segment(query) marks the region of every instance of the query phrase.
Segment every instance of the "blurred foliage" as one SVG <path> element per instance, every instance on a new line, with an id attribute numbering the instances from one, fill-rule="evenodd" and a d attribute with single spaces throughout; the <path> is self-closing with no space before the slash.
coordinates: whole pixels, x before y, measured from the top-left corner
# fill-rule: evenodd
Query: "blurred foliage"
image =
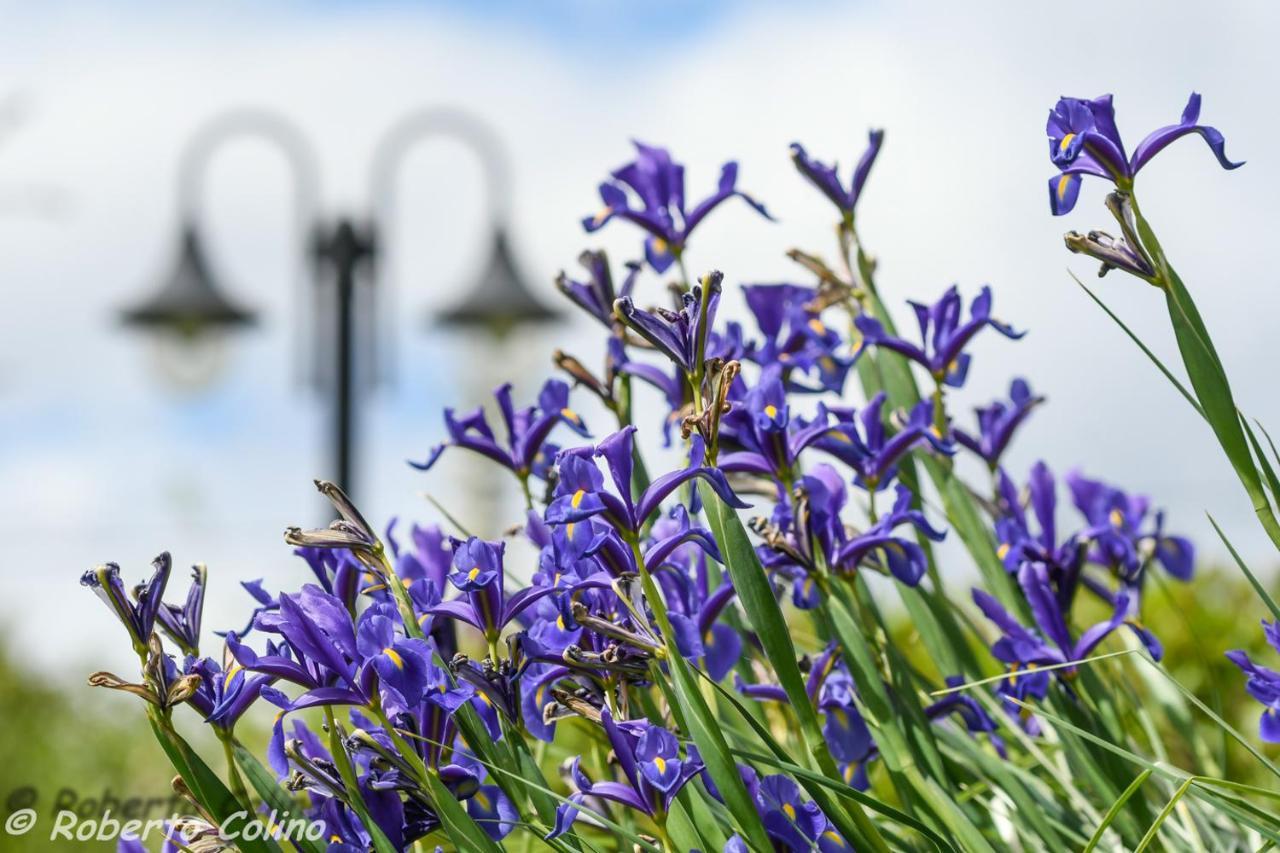
<path id="1" fill-rule="evenodd" d="M 23 666 L 13 637 L 0 636 L 0 717 L 5 729 L 0 741 L 0 815 L 6 817 L 16 808 L 29 806 L 38 812 L 38 825 L 24 836 L 12 836 L 0 831 L 0 851 L 16 853 L 62 851 L 115 850 L 115 843 L 49 840 L 57 808 L 67 807 L 85 817 L 100 817 L 106 807 L 117 820 L 127 808 L 141 818 L 155 819 L 172 814 L 175 808 L 171 783 L 174 772 L 148 729 L 141 700 L 131 695 L 65 683 L 53 684 L 46 677 Z M 220 766 L 220 746 L 193 715 L 186 714 L 181 729 L 216 768 Z M 265 743 L 266 732 L 256 719 L 240 733 L 256 748 Z M 178 812 L 190 811 L 178 804 Z"/>

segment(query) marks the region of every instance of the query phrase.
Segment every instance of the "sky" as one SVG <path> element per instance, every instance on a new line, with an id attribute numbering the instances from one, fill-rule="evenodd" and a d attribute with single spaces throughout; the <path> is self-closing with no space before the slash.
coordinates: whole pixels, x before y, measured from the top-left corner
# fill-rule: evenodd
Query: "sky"
<path id="1" fill-rule="evenodd" d="M 1020 374 L 1050 400 L 1017 441 L 1008 463 L 1019 474 L 1041 457 L 1061 472 L 1076 467 L 1150 496 L 1212 561 L 1225 555 L 1203 515 L 1211 511 L 1250 561 L 1265 569 L 1275 560 L 1207 430 L 1151 365 L 1071 280 L 1069 269 L 1090 283 L 1160 356 L 1177 363 L 1160 293 L 1118 274 L 1097 282 L 1094 265 L 1063 250 L 1062 232 L 1108 226 L 1100 182 L 1086 182 L 1075 212 L 1058 220 L 1047 213 L 1044 116 L 1058 96 L 1115 93 L 1120 127 L 1130 142 L 1178 118 L 1191 90 L 1204 94 L 1202 120 L 1226 134 L 1228 154 L 1248 165 L 1226 173 L 1194 137 L 1169 148 L 1140 176 L 1141 203 L 1210 324 L 1245 411 L 1269 426 L 1280 424 L 1268 346 L 1280 302 L 1268 261 L 1280 162 L 1269 156 L 1280 119 L 1259 97 L 1278 83 L 1271 42 L 1280 9 L 1264 3 L 1204 4 L 1077 4 L 1069 16 L 1043 3 L 854 3 L 326 2 L 189 4 L 0 1 L 0 104 L 0 219 L 0 548 L 0 628 L 54 673 L 128 662 L 115 625 L 76 580 L 92 564 L 115 559 L 132 582 L 162 548 L 181 566 L 207 561 L 213 581 L 207 625 L 236 624 L 248 605 L 236 582 L 263 576 L 271 589 L 302 580 L 279 532 L 324 518 L 310 480 L 324 471 L 325 407 L 292 370 L 300 276 L 297 218 L 382 215 L 389 381 L 361 397 L 361 500 L 371 518 L 435 519 L 424 492 L 459 507 L 470 524 L 493 535 L 519 519 L 510 485 L 459 455 L 425 476 L 404 465 L 442 438 L 441 406 L 470 407 L 508 377 L 531 398 L 557 345 L 595 357 L 581 323 L 497 343 L 441 330 L 429 318 L 462 297 L 483 259 L 493 213 L 506 216 L 522 271 L 544 299 L 556 300 L 551 280 L 587 246 L 605 246 L 616 260 L 636 256 L 639 237 L 621 222 L 588 238 L 578 222 L 597 208 L 596 183 L 629 157 L 629 139 L 666 145 L 687 165 L 690 197 L 711 191 L 724 160 L 740 161 L 739 185 L 768 204 L 776 224 L 730 202 L 701 228 L 688 256 L 694 271 L 721 268 L 730 284 L 805 280 L 783 254 L 791 246 L 832 254 L 831 210 L 791 167 L 786 147 L 799 139 L 815 156 L 853 163 L 871 126 L 886 128 L 886 144 L 859 208 L 860 230 L 879 263 L 880 286 L 889 304 L 935 299 L 953 282 L 968 296 L 990 282 L 1000 318 L 1030 332 L 1023 341 L 979 340 L 969 385 L 954 398 L 959 412 L 990 400 Z M 119 328 L 116 313 L 155 288 L 178 241 L 177 168 L 183 145 L 210 118 L 248 106 L 278 114 L 308 140 L 320 177 L 313 208 L 299 212 L 288 160 L 263 139 L 235 138 L 214 152 L 197 216 L 213 266 L 230 295 L 259 313 L 259 327 L 191 354 Z M 393 215 L 370 196 L 371 157 L 389 127 L 416 109 L 458 107 L 492 126 L 508 150 L 508 179 L 488 194 L 482 167 L 465 147 L 444 138 L 413 148 L 401 166 Z M 200 388 L 175 381 L 177 358 L 221 366 Z"/>

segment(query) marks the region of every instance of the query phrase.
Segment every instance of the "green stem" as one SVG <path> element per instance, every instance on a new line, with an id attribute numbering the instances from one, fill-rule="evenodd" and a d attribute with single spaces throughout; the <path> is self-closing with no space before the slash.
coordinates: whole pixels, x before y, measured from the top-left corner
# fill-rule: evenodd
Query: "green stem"
<path id="1" fill-rule="evenodd" d="M 231 732 L 225 732 L 220 729 L 216 729 L 217 735 L 222 745 L 228 769 L 229 786 L 235 798 L 248 808 L 252 809 L 252 803 L 235 760 L 233 750 L 234 738 Z"/>

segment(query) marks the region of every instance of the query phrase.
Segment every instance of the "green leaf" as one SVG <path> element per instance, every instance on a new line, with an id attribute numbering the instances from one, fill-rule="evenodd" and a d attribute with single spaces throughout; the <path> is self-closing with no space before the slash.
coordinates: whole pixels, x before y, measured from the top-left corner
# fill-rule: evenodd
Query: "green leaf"
<path id="1" fill-rule="evenodd" d="M 277 783 L 275 776 L 263 766 L 253 754 L 239 743 L 235 743 L 232 748 L 236 763 L 242 770 L 252 786 L 267 807 L 276 811 L 279 815 L 290 814 L 300 814 L 303 810 L 299 802 Z M 302 835 L 296 838 L 290 837 L 289 842 L 306 853 L 324 853 L 325 846 Z"/>
<path id="2" fill-rule="evenodd" d="M 1134 853 L 1142 853 L 1155 839 L 1159 830 L 1183 796 L 1188 791 L 1195 779 L 1193 777 L 1187 779 L 1176 791 L 1159 814 L 1139 843 Z"/>
<path id="3" fill-rule="evenodd" d="M 735 511 L 717 496 L 706 505 L 710 527 L 719 546 L 738 598 L 784 691 L 800 724 L 800 734 L 817 767 L 832 778 L 839 778 L 835 763 L 827 747 L 816 712 L 806 690 L 806 680 L 800 670 L 791 634 L 772 585 L 766 575 L 747 533 Z"/>
<path id="4" fill-rule="evenodd" d="M 1179 392 L 1198 414 L 1204 417 L 1204 411 L 1194 397 L 1164 364 L 1126 324 L 1087 286 L 1069 269 L 1068 273 L 1077 284 L 1124 332 L 1142 351 Z"/>
<path id="5" fill-rule="evenodd" d="M 1103 820 L 1097 828 L 1082 853 L 1089 853 L 1096 847 L 1103 837 L 1107 829 L 1115 819 L 1123 807 L 1137 792 L 1142 785 L 1153 773 L 1153 769 L 1144 769 L 1112 804 L 1104 816 Z"/>
<path id="6" fill-rule="evenodd" d="M 482 829 L 444 784 L 433 770 L 427 773 L 426 781 L 430 792 L 433 807 L 440 819 L 444 829 L 457 848 L 468 852 L 489 851 L 489 853 L 501 853 L 501 849 L 493 839 Z"/>
<path id="7" fill-rule="evenodd" d="M 395 848 L 371 816 L 361 796 L 357 775 L 344 745 L 344 734 L 336 719 L 332 707 L 326 705 L 324 709 L 329 735 L 329 749 L 344 786 L 350 797 L 349 804 L 361 819 L 362 824 L 370 834 L 376 853 L 396 853 Z"/>
<path id="8" fill-rule="evenodd" d="M 231 818 L 245 813 L 245 808 L 225 785 L 217 775 L 174 729 L 156 718 L 157 712 L 149 707 L 148 714 L 154 734 L 180 776 L 196 799 L 226 831 L 231 832 L 243 827 L 230 823 Z M 279 853 L 280 848 L 272 839 L 237 839 L 236 844 L 247 853 Z M 253 814 L 247 814 L 244 820 L 249 821 L 257 820 Z"/>
<path id="9" fill-rule="evenodd" d="M 1275 619 L 1280 620 L 1280 607 L 1267 590 L 1245 563 L 1211 514 L 1206 513 L 1209 520 L 1236 563 L 1260 597 L 1269 609 Z"/>
<path id="10" fill-rule="evenodd" d="M 788 759 L 788 752 L 749 711 L 737 697 L 704 674 L 704 679 L 727 700 L 748 724 L 761 742 L 773 753 L 773 759 L 737 749 L 733 750 L 736 754 L 792 772 L 798 782 L 847 837 L 859 834 L 843 827 L 839 818 L 841 811 L 836 809 L 827 794 L 827 790 L 834 791 L 839 796 L 891 818 L 929 838 L 942 849 L 952 849 L 949 843 L 925 824 L 913 817 L 843 783 L 838 783 L 820 774 L 800 768 Z"/>

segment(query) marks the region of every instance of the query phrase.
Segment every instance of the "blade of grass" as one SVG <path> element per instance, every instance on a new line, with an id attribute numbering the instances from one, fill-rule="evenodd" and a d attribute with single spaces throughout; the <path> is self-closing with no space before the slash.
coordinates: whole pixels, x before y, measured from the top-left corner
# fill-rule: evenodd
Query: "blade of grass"
<path id="1" fill-rule="evenodd" d="M 1141 350 L 1170 382 L 1201 417 L 1205 417 L 1203 409 L 1188 389 L 1183 385 L 1154 353 L 1146 345 L 1100 298 L 1096 293 L 1079 279 L 1069 268 L 1068 273 L 1076 283 L 1124 332 Z"/>
<path id="2" fill-rule="evenodd" d="M 1118 815 L 1123 806 L 1133 797 L 1154 771 L 1145 768 L 1112 804 L 1107 811 L 1082 853 L 1091 853 L 1102 839 L 1106 831 Z"/>
<path id="3" fill-rule="evenodd" d="M 1206 513 L 1209 520 L 1236 563 L 1272 614 L 1275 619 L 1280 620 L 1280 607 L 1272 597 L 1263 585 L 1245 563 L 1211 514 Z"/>
<path id="4" fill-rule="evenodd" d="M 1140 842 L 1134 853 L 1142 853 L 1153 842 L 1161 827 L 1167 819 L 1183 796 L 1190 788 L 1194 781 L 1194 777 L 1187 779 L 1175 792 L 1150 827 Z"/>

